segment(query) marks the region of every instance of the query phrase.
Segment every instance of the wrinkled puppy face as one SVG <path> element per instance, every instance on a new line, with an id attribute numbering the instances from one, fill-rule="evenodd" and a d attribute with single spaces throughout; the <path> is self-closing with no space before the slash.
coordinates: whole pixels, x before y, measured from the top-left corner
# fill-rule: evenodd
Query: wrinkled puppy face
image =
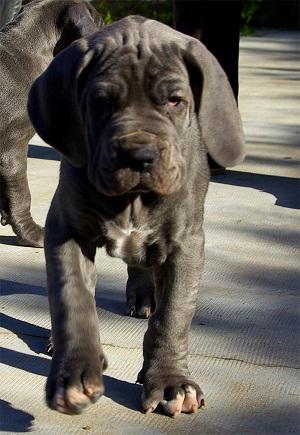
<path id="1" fill-rule="evenodd" d="M 88 178 L 99 191 L 106 195 L 118 195 L 128 192 L 145 192 L 150 191 L 164 195 L 170 194 L 180 189 L 186 177 L 184 132 L 188 129 L 194 108 L 193 97 L 186 68 L 174 50 L 169 46 L 156 51 L 146 49 L 140 43 L 135 46 L 117 48 L 94 59 L 82 82 L 80 109 L 87 142 L 87 166 Z"/>

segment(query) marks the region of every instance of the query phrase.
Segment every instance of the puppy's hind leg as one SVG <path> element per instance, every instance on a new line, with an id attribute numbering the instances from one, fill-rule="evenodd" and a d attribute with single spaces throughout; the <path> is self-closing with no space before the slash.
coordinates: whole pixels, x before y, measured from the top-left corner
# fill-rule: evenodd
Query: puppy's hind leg
<path id="1" fill-rule="evenodd" d="M 127 315 L 134 316 L 142 318 L 149 318 L 155 310 L 154 290 L 154 286 L 151 269 L 143 269 L 136 267 L 128 266 L 128 278 L 126 287 L 127 309 Z"/>
<path id="2" fill-rule="evenodd" d="M 1 194 L 0 206 L 1 220 L 2 225 L 11 225 L 13 230 L 17 237 L 17 240 L 20 245 L 26 246 L 43 247 L 44 232 L 43 228 L 36 224 L 33 219 L 30 212 L 31 198 L 27 177 L 27 147 L 22 144 L 8 141 L 9 145 L 1 146 L 2 150 L 0 160 L 0 172 Z"/>

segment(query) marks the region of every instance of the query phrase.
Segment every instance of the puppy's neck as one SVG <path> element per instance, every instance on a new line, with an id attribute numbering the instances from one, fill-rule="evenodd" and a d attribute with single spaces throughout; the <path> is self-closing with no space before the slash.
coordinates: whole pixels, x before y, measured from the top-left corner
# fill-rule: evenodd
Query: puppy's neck
<path id="1" fill-rule="evenodd" d="M 131 232 L 132 229 L 144 226 L 147 220 L 148 214 L 147 210 L 143 204 L 142 201 L 141 195 L 134 195 L 129 201 L 128 205 L 122 212 L 117 215 L 113 221 L 115 227 L 119 228 L 123 233 Z"/>
<path id="2" fill-rule="evenodd" d="M 146 251 L 146 247 L 153 232 L 149 225 L 149 220 L 147 208 L 143 204 L 140 194 L 130 202 L 124 211 L 115 217 L 115 219 L 105 222 L 106 234 L 108 241 L 106 245 L 107 252 L 112 256 L 121 258 L 126 262 L 130 263 L 134 262 L 138 264 L 145 262 Z"/>

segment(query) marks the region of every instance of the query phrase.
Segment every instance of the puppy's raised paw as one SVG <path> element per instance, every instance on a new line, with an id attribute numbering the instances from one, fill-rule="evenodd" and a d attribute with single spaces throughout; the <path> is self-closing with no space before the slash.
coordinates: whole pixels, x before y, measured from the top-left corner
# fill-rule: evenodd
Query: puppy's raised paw
<path id="1" fill-rule="evenodd" d="M 96 402 L 104 393 L 104 386 L 102 378 L 102 373 L 107 365 L 105 357 L 103 356 L 99 358 L 69 358 L 60 357 L 58 362 L 55 356 L 50 373 L 47 380 L 46 389 L 46 399 L 49 407 L 63 413 L 72 414 L 76 414 L 81 413 L 84 408 L 91 404 Z"/>

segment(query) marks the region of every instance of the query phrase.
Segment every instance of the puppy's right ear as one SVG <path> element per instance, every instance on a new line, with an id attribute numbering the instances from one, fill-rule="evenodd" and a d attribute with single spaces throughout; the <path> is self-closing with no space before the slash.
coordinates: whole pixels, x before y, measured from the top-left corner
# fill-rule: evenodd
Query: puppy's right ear
<path id="1" fill-rule="evenodd" d="M 89 48 L 86 40 L 82 39 L 75 42 L 68 48 L 59 54 L 51 63 L 42 75 L 37 78 L 32 87 L 29 94 L 28 107 L 29 116 L 36 131 L 44 141 L 58 150 L 75 166 L 84 166 L 86 159 L 86 149 L 85 140 L 79 108 L 79 78 L 85 69 L 90 63 L 93 58 L 94 52 Z"/>

